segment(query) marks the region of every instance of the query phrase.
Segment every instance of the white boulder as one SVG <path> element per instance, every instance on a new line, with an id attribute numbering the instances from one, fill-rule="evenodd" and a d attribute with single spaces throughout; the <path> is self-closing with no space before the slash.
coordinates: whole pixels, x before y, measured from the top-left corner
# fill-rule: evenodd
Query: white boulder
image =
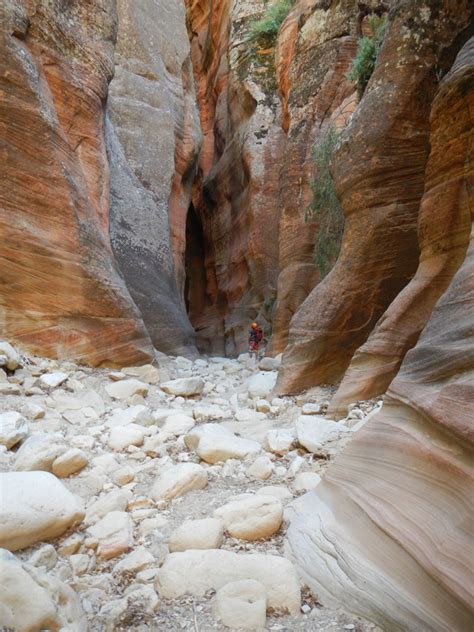
<path id="1" fill-rule="evenodd" d="M 0 444 L 6 446 L 7 449 L 10 449 L 26 437 L 28 433 L 28 422 L 21 414 L 15 411 L 11 411 L 0 414 Z"/>
<path id="2" fill-rule="evenodd" d="M 195 377 L 190 377 L 188 378 L 182 378 L 166 382 L 161 384 L 160 388 L 167 393 L 177 396 L 189 397 L 202 394 L 204 386 L 204 382 L 201 378 Z"/>
<path id="3" fill-rule="evenodd" d="M 296 435 L 293 428 L 272 428 L 267 433 L 266 439 L 270 451 L 276 454 L 283 454 L 291 450 L 296 439 Z"/>
<path id="4" fill-rule="evenodd" d="M 154 420 L 151 412 L 147 406 L 143 405 L 135 405 L 124 409 L 120 408 L 114 410 L 109 418 L 106 422 L 106 425 L 111 428 L 118 426 L 124 426 L 131 423 L 145 425 L 150 425 L 154 423 Z"/>
<path id="5" fill-rule="evenodd" d="M 246 472 L 249 477 L 254 478 L 260 480 L 267 480 L 272 474 L 274 469 L 274 465 L 268 456 L 260 456 L 247 468 Z"/>
<path id="6" fill-rule="evenodd" d="M 84 509 L 78 501 L 55 476 L 46 472 L 10 472 L 0 474 L 1 503 L 2 509 L 0 516 L 0 546 L 13 551 L 23 548 L 40 541 L 54 538 L 62 534 L 70 527 L 81 521 L 84 516 Z"/>
<path id="7" fill-rule="evenodd" d="M 40 386 L 46 389 L 50 389 L 55 388 L 59 386 L 65 382 L 69 378 L 68 374 L 61 372 L 54 372 L 52 373 L 46 373 L 40 376 L 39 381 Z"/>
<path id="8" fill-rule="evenodd" d="M 186 594 L 202 596 L 210 589 L 218 590 L 228 583 L 245 579 L 254 579 L 264 585 L 267 595 L 267 606 L 278 611 L 298 614 L 300 607 L 300 591 L 299 582 L 293 564 L 285 558 L 277 556 L 260 554 L 241 554 L 219 549 L 189 550 L 168 555 L 156 578 L 155 586 L 160 596 L 169 599 L 178 598 Z"/>
<path id="9" fill-rule="evenodd" d="M 185 436 L 184 440 L 188 449 L 196 451 L 200 458 L 208 463 L 212 464 L 229 459 L 242 459 L 252 454 L 256 454 L 261 450 L 261 446 L 258 442 L 238 437 L 228 429 L 218 424 L 205 424 L 197 427 L 191 432 Z"/>
<path id="10" fill-rule="evenodd" d="M 113 428 L 109 434 L 108 445 L 111 449 L 118 451 L 123 450 L 132 445 L 135 446 L 139 446 L 143 445 L 145 435 L 145 431 L 143 427 L 136 424 L 129 424 L 125 426 L 117 426 Z"/>
<path id="11" fill-rule="evenodd" d="M 112 511 L 117 511 L 122 512 L 127 508 L 131 495 L 130 491 L 120 490 L 113 490 L 92 502 L 87 508 L 85 520 L 88 524 L 96 522 Z"/>
<path id="12" fill-rule="evenodd" d="M 283 508 L 281 502 L 273 496 L 243 494 L 214 511 L 214 516 L 221 519 L 224 523 L 227 532 L 233 537 L 249 540 L 256 540 L 269 537 L 279 531 L 283 518 Z"/>
<path id="13" fill-rule="evenodd" d="M 302 472 L 297 474 L 293 482 L 292 483 L 292 487 L 295 492 L 305 492 L 315 488 L 321 481 L 321 477 L 317 473 L 313 472 Z"/>
<path id="14" fill-rule="evenodd" d="M 121 370 L 121 373 L 127 376 L 131 377 L 136 378 L 141 381 L 150 384 L 158 384 L 160 380 L 160 374 L 158 369 L 152 365 L 148 364 L 143 366 L 133 367 L 126 367 Z"/>
<path id="15" fill-rule="evenodd" d="M 31 471 L 36 470 L 47 471 L 51 471 L 52 465 L 56 458 L 66 451 L 67 447 L 62 436 L 48 433 L 38 433 L 28 437 L 20 447 L 16 454 L 14 465 L 14 469 L 18 471 Z"/>
<path id="16" fill-rule="evenodd" d="M 3 358 L 0 366 L 5 367 L 12 371 L 16 369 L 20 366 L 20 357 L 18 353 L 12 346 L 12 345 L 5 341 L 0 341 L 0 355 Z"/>
<path id="17" fill-rule="evenodd" d="M 253 398 L 259 398 L 257 399 L 266 398 L 271 393 L 276 383 L 278 373 L 275 371 L 267 371 L 263 372 L 261 371 L 248 378 L 246 382 L 248 390 L 249 396 Z"/>
<path id="18" fill-rule="evenodd" d="M 225 419 L 231 416 L 229 411 L 223 410 L 218 406 L 211 404 L 198 404 L 193 409 L 193 416 L 196 421 L 203 421 L 220 420 Z"/>
<path id="19" fill-rule="evenodd" d="M 90 536 L 98 541 L 97 551 L 97 555 L 104 559 L 110 559 L 130 550 L 133 546 L 133 523 L 131 518 L 128 513 L 120 511 L 110 511 L 98 522 L 87 529 Z"/>
<path id="20" fill-rule="evenodd" d="M 257 581 L 252 579 L 246 579 L 229 583 L 218 590 L 213 602 L 213 613 L 215 618 L 227 627 L 232 628 L 255 630 L 260 630 L 265 629 L 267 604 L 267 594 L 264 585 Z"/>
<path id="21" fill-rule="evenodd" d="M 158 476 L 152 487 L 150 494 L 153 499 L 158 500 L 169 500 L 176 497 L 181 496 L 193 490 L 202 489 L 208 485 L 208 477 L 207 473 L 203 467 L 197 464 L 191 463 L 182 463 L 180 464 L 171 466 Z"/>
<path id="22" fill-rule="evenodd" d="M 324 445 L 331 441 L 337 440 L 341 433 L 350 431 L 344 424 L 330 420 L 317 416 L 312 416 L 306 415 L 299 417 L 296 423 L 296 430 L 298 442 L 310 452 L 317 453 L 324 449 Z"/>
<path id="23" fill-rule="evenodd" d="M 169 540 L 168 545 L 170 552 L 184 551 L 190 549 L 216 549 L 220 547 L 222 543 L 224 531 L 224 524 L 221 519 L 211 518 L 196 520 L 187 520 L 173 532 Z"/>
<path id="24" fill-rule="evenodd" d="M 263 371 L 273 371 L 278 370 L 281 364 L 281 355 L 274 358 L 270 357 L 265 357 L 260 360 L 259 365 L 259 369 Z"/>
<path id="25" fill-rule="evenodd" d="M 52 575 L 41 571 L 31 565 L 21 561 L 6 550 L 0 550 L 0 625 L 3 630 L 11 629 L 20 632 L 28 632 L 38 630 L 67 630 L 71 632 L 87 632 L 88 628 L 87 621 L 81 607 L 79 597 L 71 588 Z"/>
<path id="26" fill-rule="evenodd" d="M 177 413 L 179 414 L 174 414 L 167 417 L 163 425 L 162 430 L 165 434 L 170 435 L 178 436 L 186 433 L 194 427 L 195 423 L 194 419 L 188 415 L 181 413 Z"/>
<path id="27" fill-rule="evenodd" d="M 118 400 L 126 400 L 135 395 L 139 395 L 146 396 L 148 393 L 149 387 L 142 382 L 136 379 L 130 379 L 124 380 L 105 385 L 105 389 L 109 396 Z"/>

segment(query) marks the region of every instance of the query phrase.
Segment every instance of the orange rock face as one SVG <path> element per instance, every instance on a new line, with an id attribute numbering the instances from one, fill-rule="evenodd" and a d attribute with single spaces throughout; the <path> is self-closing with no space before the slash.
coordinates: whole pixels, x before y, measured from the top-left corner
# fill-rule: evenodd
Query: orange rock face
<path id="1" fill-rule="evenodd" d="M 310 182 L 314 169 L 312 148 L 319 134 L 331 123 L 342 127 L 353 110 L 349 100 L 354 90 L 345 77 L 355 50 L 356 8 L 349 2 L 343 8 L 315 10 L 308 0 L 297 3 L 282 27 L 275 42 L 264 40 L 248 43 L 248 30 L 253 19 L 260 17 L 265 7 L 264 1 L 232 4 L 224 0 L 212 3 L 193 1 L 187 3 L 193 61 L 204 141 L 199 160 L 200 171 L 194 186 L 193 207 L 189 215 L 187 276 L 189 283 L 186 293 L 190 316 L 203 350 L 232 354 L 246 350 L 248 322 L 258 320 L 272 336 L 271 350 L 276 353 L 285 347 L 289 320 L 319 278 L 313 255 L 316 225 L 304 223 L 304 212 L 311 198 Z M 298 26 L 306 20 L 304 34 Z"/>
<path id="2" fill-rule="evenodd" d="M 112 72 L 116 20 L 113 1 L 70 3 L 59 11 L 41 1 L 7 2 L 3 12 L 1 65 L 0 120 L 5 141 L 2 156 L 4 165 L 0 227 L 2 242 L 0 274 L 0 327 L 3 336 L 34 352 L 96 365 L 138 363 L 149 360 L 153 353 L 151 343 L 140 316 L 121 277 L 112 254 L 108 234 L 109 175 L 103 131 L 103 104 Z"/>
<path id="3" fill-rule="evenodd" d="M 442 9 L 427 4 L 425 13 L 420 13 L 411 5 L 400 5 L 391 15 L 391 22 L 374 72 L 361 102 L 343 133 L 333 160 L 333 169 L 337 191 L 346 219 L 342 249 L 336 265 L 327 277 L 310 294 L 292 320 L 289 339 L 276 389 L 279 393 L 293 393 L 318 383 L 336 383 L 341 379 L 356 349 L 365 342 L 378 320 L 415 273 L 418 262 L 417 218 L 424 187 L 425 168 L 429 149 L 429 113 L 437 82 L 435 70 L 442 62 L 444 54 L 469 21 L 467 3 Z M 441 29 L 425 18 L 432 11 L 446 20 Z"/>
<path id="4" fill-rule="evenodd" d="M 443 81 L 438 91 L 431 110 L 430 154 L 426 169 L 425 190 L 421 204 L 418 229 L 418 239 L 421 251 L 419 266 L 414 278 L 392 303 L 365 344 L 357 350 L 339 389 L 331 402 L 329 413 L 332 418 L 345 416 L 348 404 L 357 400 L 368 399 L 385 392 L 389 384 L 395 376 L 408 349 L 414 346 L 431 313 L 436 302 L 445 290 L 464 258 L 470 237 L 472 217 L 472 202 L 469 187 L 474 177 L 474 158 L 472 152 L 472 112 L 474 108 L 474 91 L 466 89 L 472 69 L 469 63 L 468 53 L 464 53 L 455 67 Z"/>
<path id="5" fill-rule="evenodd" d="M 368 421 L 345 451 L 327 471 L 325 478 L 315 491 L 299 499 L 295 505 L 289 534 L 290 548 L 304 579 L 326 603 L 343 602 L 346 607 L 379 623 L 386 629 L 395 631 L 470 630 L 474 623 L 472 588 L 474 580 L 468 552 L 472 546 L 471 534 L 474 439 L 472 424 L 474 417 L 474 235 L 471 230 L 471 240 L 464 260 L 436 305 L 415 346 L 407 353 L 397 376 L 390 386 L 382 411 Z M 423 200 L 423 216 L 420 224 L 424 247 L 420 268 L 412 285 L 420 301 L 424 296 L 421 288 L 423 264 L 438 293 L 440 285 L 435 270 L 452 275 L 452 269 L 436 256 L 438 245 L 457 243 L 450 251 L 456 263 L 463 248 L 466 222 L 462 191 L 464 187 L 460 165 L 464 165 L 467 180 L 472 176 L 472 149 L 465 149 L 466 114 L 464 110 L 473 99 L 474 41 L 471 37 L 459 54 L 451 70 L 442 81 L 433 104 L 432 133 L 438 132 L 442 138 L 434 139 L 427 170 L 430 185 Z M 442 217 L 445 234 L 452 227 L 452 243 L 435 228 L 426 226 L 428 206 L 432 209 L 436 189 L 438 204 L 444 208 Z M 453 146 L 452 160 L 440 151 L 442 139 L 445 147 Z M 456 198 L 461 203 L 459 214 L 451 209 Z M 454 219 L 451 226 L 445 221 L 448 215 Z"/>

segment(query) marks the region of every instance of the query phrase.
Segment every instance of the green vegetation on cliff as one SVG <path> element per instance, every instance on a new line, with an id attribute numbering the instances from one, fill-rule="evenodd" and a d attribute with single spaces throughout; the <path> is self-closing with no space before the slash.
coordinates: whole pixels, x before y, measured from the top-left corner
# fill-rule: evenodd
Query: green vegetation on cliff
<path id="1" fill-rule="evenodd" d="M 306 221 L 314 219 L 318 222 L 318 229 L 314 252 L 316 264 L 320 270 L 321 278 L 325 277 L 333 267 L 339 254 L 344 226 L 344 216 L 336 194 L 334 182 L 330 169 L 330 161 L 339 137 L 338 131 L 334 127 L 330 127 L 319 142 L 315 146 L 313 154 L 316 170 L 315 176 L 311 182 L 313 198 L 305 213 Z"/>
<path id="2" fill-rule="evenodd" d="M 385 16 L 379 17 L 375 15 L 369 18 L 369 24 L 372 35 L 362 37 L 359 41 L 356 55 L 352 63 L 351 69 L 347 75 L 348 79 L 357 83 L 357 90 L 359 99 L 361 99 L 366 87 L 375 68 L 377 58 L 383 42 L 387 24 Z"/>
<path id="3" fill-rule="evenodd" d="M 294 0 L 275 0 L 277 1 L 267 7 L 263 16 L 259 19 L 254 20 L 250 23 L 248 33 L 250 39 L 258 39 L 263 38 L 274 41 L 282 24 L 294 4 Z"/>

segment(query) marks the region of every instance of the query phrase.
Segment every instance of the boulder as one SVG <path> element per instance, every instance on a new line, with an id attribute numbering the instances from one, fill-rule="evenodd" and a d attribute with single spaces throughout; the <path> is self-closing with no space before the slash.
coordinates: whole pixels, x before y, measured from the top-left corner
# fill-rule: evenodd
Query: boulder
<path id="1" fill-rule="evenodd" d="M 162 390 L 169 394 L 177 396 L 190 397 L 202 394 L 204 386 L 204 382 L 201 378 L 195 377 L 191 377 L 189 378 L 182 378 L 162 383 L 160 386 Z"/>
<path id="2" fill-rule="evenodd" d="M 83 519 L 84 515 L 83 508 L 78 501 L 55 476 L 46 472 L 10 472 L 0 474 L 0 482 L 2 511 L 0 515 L 0 546 L 13 551 L 23 548 L 40 541 L 55 538 Z"/>
<path id="3" fill-rule="evenodd" d="M 1 367 L 4 367 L 12 371 L 16 370 L 20 365 L 20 357 L 18 353 L 8 342 L 4 341 L 0 341 L 0 355 L 4 358 L 0 364 Z"/>
<path id="4" fill-rule="evenodd" d="M 276 498 L 271 496 L 243 494 L 215 511 L 214 516 L 221 519 L 224 523 L 227 532 L 233 537 L 249 540 L 256 540 L 269 537 L 277 532 L 282 524 L 283 516 L 283 508 L 281 502 Z"/>
<path id="5" fill-rule="evenodd" d="M 123 380 L 106 385 L 105 389 L 109 396 L 118 400 L 126 400 L 136 394 L 144 396 L 148 394 L 149 387 L 142 382 L 136 379 L 129 379 L 127 380 Z"/>
<path id="6" fill-rule="evenodd" d="M 139 546 L 133 551 L 115 565 L 113 569 L 113 574 L 136 573 L 146 568 L 155 563 L 155 558 L 145 547 Z"/>
<path id="7" fill-rule="evenodd" d="M 188 594 L 201 597 L 210 589 L 218 590 L 229 583 L 245 579 L 253 579 L 263 584 L 267 593 L 267 606 L 277 611 L 298 614 L 300 607 L 300 585 L 293 565 L 287 558 L 256 553 L 248 554 L 240 554 L 218 549 L 191 550 L 169 554 L 157 574 L 155 587 L 162 598 L 173 599 Z"/>
<path id="8" fill-rule="evenodd" d="M 218 549 L 221 545 L 223 539 L 224 529 L 224 524 L 222 520 L 215 518 L 206 518 L 198 520 L 187 520 L 174 531 L 169 540 L 168 545 L 170 552 L 184 551 L 190 549 Z"/>
<path id="9" fill-rule="evenodd" d="M 124 490 L 114 490 L 93 501 L 91 505 L 87 507 L 85 522 L 89 524 L 96 522 L 111 512 L 115 511 L 123 512 L 127 508 L 131 493 Z"/>
<path id="10" fill-rule="evenodd" d="M 160 374 L 157 368 L 150 364 L 146 364 L 142 366 L 132 367 L 126 367 L 121 370 L 121 373 L 127 376 L 135 378 L 143 382 L 150 384 L 158 384 L 160 380 Z"/>
<path id="11" fill-rule="evenodd" d="M 66 451 L 67 447 L 62 436 L 44 433 L 37 433 L 27 438 L 17 451 L 14 463 L 14 469 L 18 471 L 31 471 L 36 470 L 51 471 L 52 465 L 56 458 Z"/>
<path id="12" fill-rule="evenodd" d="M 72 632 L 87 632 L 88 628 L 87 621 L 81 606 L 79 598 L 71 588 L 52 575 L 45 573 L 31 565 L 18 559 L 3 548 L 0 552 L 0 625 L 3 630 L 15 630 L 15 632 L 30 632 L 38 630 L 68 630 Z"/>
<path id="13" fill-rule="evenodd" d="M 110 559 L 128 551 L 133 547 L 133 523 L 131 518 L 128 513 L 120 511 L 110 511 L 98 522 L 87 529 L 90 536 L 98 541 L 97 552 L 98 556 L 105 559 Z"/>
<path id="14" fill-rule="evenodd" d="M 169 500 L 178 496 L 181 496 L 193 490 L 202 489 L 208 485 L 208 478 L 207 473 L 203 467 L 197 464 L 191 463 L 183 463 L 171 466 L 158 476 L 152 487 L 150 494 L 153 499 L 158 500 Z"/>
<path id="15" fill-rule="evenodd" d="M 71 448 L 55 459 L 52 465 L 52 472 L 60 478 L 67 477 L 83 469 L 88 463 L 88 457 L 82 450 L 75 448 Z"/>
<path id="16" fill-rule="evenodd" d="M 293 428 L 276 428 L 268 430 L 266 438 L 270 451 L 279 454 L 283 454 L 287 452 L 292 448 L 296 438 L 295 432 Z"/>
<path id="17" fill-rule="evenodd" d="M 227 627 L 233 628 L 257 630 L 265 629 L 267 602 L 267 594 L 264 585 L 257 581 L 252 579 L 245 579 L 240 581 L 230 582 L 218 590 L 213 602 L 213 613 L 216 619 L 221 622 Z"/>
<path id="18" fill-rule="evenodd" d="M 69 378 L 68 374 L 61 372 L 55 372 L 51 373 L 46 373 L 40 376 L 39 381 L 40 386 L 46 389 L 51 389 L 56 388 L 65 382 Z"/>
<path id="19" fill-rule="evenodd" d="M 301 472 L 296 475 L 292 483 L 292 487 L 295 492 L 305 492 L 315 488 L 321 481 L 321 477 L 317 473 L 313 472 Z"/>
<path id="20" fill-rule="evenodd" d="M 165 434 L 177 436 L 184 434 L 191 430 L 194 426 L 195 422 L 193 418 L 187 415 L 182 413 L 178 413 L 169 416 L 163 425 L 162 430 Z"/>
<path id="21" fill-rule="evenodd" d="M 0 444 L 5 446 L 8 449 L 10 449 L 26 437 L 28 433 L 28 423 L 24 417 L 19 413 L 15 411 L 11 411 L 0 414 Z"/>
<path id="22" fill-rule="evenodd" d="M 132 445 L 135 446 L 139 446 L 143 445 L 145 435 L 145 431 L 143 427 L 132 423 L 125 426 L 116 426 L 111 430 L 108 441 L 108 446 L 112 449 L 118 451 L 123 450 Z"/>
<path id="23" fill-rule="evenodd" d="M 204 421 L 219 420 L 231 417 L 231 413 L 215 405 L 209 404 L 199 404 L 193 408 L 193 416 L 196 421 Z"/>
<path id="24" fill-rule="evenodd" d="M 259 369 L 263 371 L 277 371 L 281 364 L 281 354 L 275 358 L 269 357 L 264 357 L 259 363 Z"/>
<path id="25" fill-rule="evenodd" d="M 122 409 L 122 408 L 114 410 L 106 422 L 106 425 L 111 428 L 118 426 L 123 426 L 131 423 L 145 425 L 150 425 L 154 423 L 154 420 L 151 412 L 147 406 L 141 405 L 137 405 Z"/>
<path id="26" fill-rule="evenodd" d="M 256 459 L 246 470 L 247 475 L 253 478 L 260 480 L 265 480 L 269 478 L 272 474 L 274 469 L 274 465 L 268 456 L 261 456 Z"/>
<path id="27" fill-rule="evenodd" d="M 317 453 L 321 451 L 327 443 L 336 440 L 342 433 L 350 431 L 344 424 L 326 419 L 319 416 L 314 416 L 306 415 L 300 417 L 296 423 L 296 431 L 298 442 L 310 452 Z"/>
<path id="28" fill-rule="evenodd" d="M 263 372 L 260 372 L 248 378 L 246 382 L 248 389 L 249 396 L 253 398 L 266 398 L 271 392 L 275 386 L 278 374 L 276 371 L 267 371 Z"/>
<path id="29" fill-rule="evenodd" d="M 197 427 L 185 437 L 185 442 L 188 448 L 196 451 L 200 458 L 207 462 L 212 464 L 229 459 L 242 459 L 261 450 L 261 446 L 258 442 L 238 437 L 228 429 L 218 424 L 206 424 Z"/>

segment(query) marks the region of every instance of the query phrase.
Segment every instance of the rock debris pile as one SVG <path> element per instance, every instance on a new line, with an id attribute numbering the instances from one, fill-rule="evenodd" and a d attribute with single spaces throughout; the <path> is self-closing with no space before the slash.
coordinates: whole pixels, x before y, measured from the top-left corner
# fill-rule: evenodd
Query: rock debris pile
<path id="1" fill-rule="evenodd" d="M 341 423 L 323 417 L 331 391 L 319 388 L 298 398 L 271 398 L 277 362 L 262 361 L 260 368 L 245 354 L 234 360 L 216 357 L 191 360 L 158 355 L 158 368 L 148 365 L 115 371 L 84 368 L 71 363 L 24 357 L 6 343 L 0 343 L 0 477 L 2 510 L 0 522 L 0 627 L 24 631 L 45 629 L 78 631 L 267 629 L 272 630 L 376 630 L 375 625 L 322 606 L 300 581 L 294 566 L 285 556 L 286 506 L 297 496 L 317 486 L 328 463 L 382 402 L 357 404 Z"/>

